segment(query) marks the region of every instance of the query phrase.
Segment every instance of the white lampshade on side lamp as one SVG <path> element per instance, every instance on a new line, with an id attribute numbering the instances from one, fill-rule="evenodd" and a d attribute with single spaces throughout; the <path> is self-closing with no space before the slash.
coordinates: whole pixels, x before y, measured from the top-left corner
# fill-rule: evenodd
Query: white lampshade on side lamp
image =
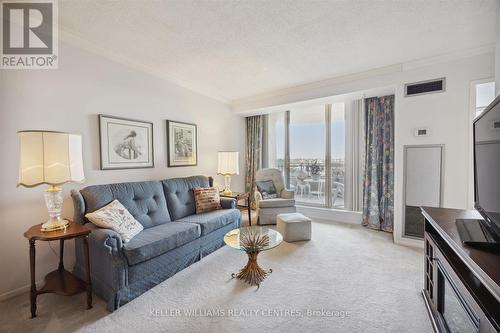
<path id="1" fill-rule="evenodd" d="M 231 175 L 239 175 L 239 152 L 235 151 L 219 151 L 218 154 L 218 169 L 217 174 L 225 176 L 225 188 L 222 194 L 231 196 L 232 192 L 230 188 L 231 180 Z"/>
<path id="2" fill-rule="evenodd" d="M 43 184 L 51 185 L 45 192 L 44 196 L 49 215 L 49 220 L 42 224 L 41 231 L 52 231 L 66 228 L 69 222 L 61 218 L 61 214 L 63 202 L 62 188 L 56 186 L 69 182 L 83 182 L 84 178 L 82 152 L 82 135 L 60 132 L 32 130 L 18 132 L 20 148 L 19 169 L 19 180 L 17 186 L 34 187 Z"/>

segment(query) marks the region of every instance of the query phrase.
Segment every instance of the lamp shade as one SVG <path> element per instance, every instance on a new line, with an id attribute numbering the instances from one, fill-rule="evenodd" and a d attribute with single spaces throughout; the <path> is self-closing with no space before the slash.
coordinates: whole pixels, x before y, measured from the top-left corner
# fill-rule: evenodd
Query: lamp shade
<path id="1" fill-rule="evenodd" d="M 239 152 L 235 151 L 222 151 L 218 153 L 218 169 L 217 173 L 221 175 L 239 175 Z"/>
<path id="2" fill-rule="evenodd" d="M 18 131 L 20 148 L 19 169 L 19 177 L 18 186 L 33 187 L 42 184 L 46 184 L 54 186 L 69 182 L 82 182 L 84 178 L 82 152 L 82 135 L 61 132 L 45 131 L 30 131 Z"/>

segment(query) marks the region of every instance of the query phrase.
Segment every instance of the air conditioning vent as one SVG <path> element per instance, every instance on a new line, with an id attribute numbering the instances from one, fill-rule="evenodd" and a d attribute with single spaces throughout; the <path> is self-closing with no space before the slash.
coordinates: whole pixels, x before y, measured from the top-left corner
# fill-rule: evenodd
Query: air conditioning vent
<path id="1" fill-rule="evenodd" d="M 441 79 L 436 79 L 425 81 L 418 82 L 414 83 L 405 84 L 405 97 L 433 93 L 444 92 L 445 88 L 446 78 L 439 78 Z"/>

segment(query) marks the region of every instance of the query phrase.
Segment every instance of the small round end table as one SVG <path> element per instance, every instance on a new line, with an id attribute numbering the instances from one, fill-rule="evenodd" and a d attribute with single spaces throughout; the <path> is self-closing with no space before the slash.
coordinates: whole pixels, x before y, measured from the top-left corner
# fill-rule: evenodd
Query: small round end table
<path id="1" fill-rule="evenodd" d="M 257 262 L 257 257 L 260 252 L 272 249 L 280 245 L 283 239 L 282 235 L 278 232 L 267 227 L 259 226 L 251 226 L 249 227 L 243 227 L 229 231 L 224 237 L 224 241 L 229 247 L 246 252 L 248 256 L 248 261 L 245 267 L 240 270 L 239 273 L 233 273 L 232 277 L 244 281 L 250 285 L 260 287 L 261 282 L 270 274 L 271 274 L 273 269 L 265 270 L 260 267 Z"/>

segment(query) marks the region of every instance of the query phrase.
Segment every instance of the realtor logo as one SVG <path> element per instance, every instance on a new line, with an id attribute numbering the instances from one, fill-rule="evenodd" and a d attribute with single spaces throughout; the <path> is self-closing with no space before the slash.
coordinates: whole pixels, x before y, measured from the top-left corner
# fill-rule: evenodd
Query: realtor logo
<path id="1" fill-rule="evenodd" d="M 2 48 L 0 68 L 5 69 L 55 69 L 58 65 L 58 59 L 57 55 L 58 47 L 57 24 L 57 0 L 33 1 L 28 2 L 15 0 L 1 2 L 1 20 L 2 38 L 1 42 Z"/>

